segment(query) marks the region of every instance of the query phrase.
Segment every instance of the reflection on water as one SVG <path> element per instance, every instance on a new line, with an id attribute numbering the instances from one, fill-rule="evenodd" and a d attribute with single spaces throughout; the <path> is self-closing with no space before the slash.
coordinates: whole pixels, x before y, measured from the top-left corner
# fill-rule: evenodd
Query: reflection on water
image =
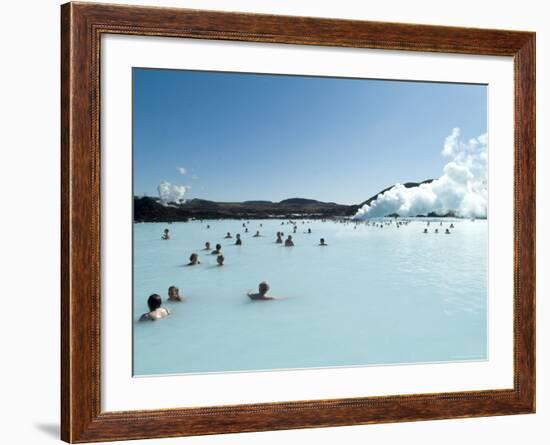
<path id="1" fill-rule="evenodd" d="M 437 235 L 438 222 L 432 221 L 427 234 L 423 233 L 426 221 L 412 221 L 409 225 L 379 227 L 316 221 L 304 224 L 300 220 L 295 235 L 290 224 L 281 225 L 281 220 L 251 220 L 246 234 L 241 221 L 233 220 L 166 224 L 146 223 L 134 225 L 134 321 L 147 310 L 146 299 L 152 293 L 159 293 L 173 315 L 161 321 L 134 324 L 134 374 L 142 375 L 365 365 L 486 359 L 487 289 L 486 284 L 487 222 L 445 219 Z M 246 295 L 246 291 L 257 291 L 258 283 L 265 280 L 271 285 L 271 295 L 286 298 L 279 301 L 251 302 Z M 206 241 L 221 244 L 226 264 L 222 267 L 216 266 L 216 257 L 202 250 Z M 176 285 L 188 300 L 182 303 L 165 302 L 169 285 Z M 295 248 L 275 243 L 277 230 L 294 236 Z M 243 246 L 234 246 L 235 239 L 224 239 L 226 232 L 242 234 Z M 200 266 L 186 267 L 191 252 L 199 253 Z M 173 236 L 170 241 L 161 241 L 162 230 L 168 226 Z M 455 227 L 449 236 L 442 232 L 452 222 Z M 326 238 L 327 247 L 318 247 L 320 237 Z M 252 237 L 258 229 L 263 237 Z"/>

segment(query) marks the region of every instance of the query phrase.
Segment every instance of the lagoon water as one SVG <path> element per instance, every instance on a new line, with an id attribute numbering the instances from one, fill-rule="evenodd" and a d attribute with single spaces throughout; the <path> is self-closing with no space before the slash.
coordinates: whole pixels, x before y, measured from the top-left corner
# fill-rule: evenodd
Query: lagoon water
<path id="1" fill-rule="evenodd" d="M 274 242 L 276 231 L 292 234 L 291 224 L 281 225 L 281 220 L 249 220 L 249 233 L 244 233 L 243 221 L 225 220 L 166 224 L 142 223 L 134 224 L 134 375 L 149 375 L 394 364 L 451 361 L 483 360 L 487 358 L 487 221 L 444 219 L 441 228 L 438 220 L 431 220 L 428 234 L 423 233 L 427 220 L 413 220 L 408 225 L 379 227 L 318 221 L 298 224 L 294 247 L 288 248 Z M 159 293 L 172 316 L 157 322 L 138 322 L 139 316 L 147 310 L 146 298 L 153 293 Z M 284 299 L 273 301 L 250 301 L 245 292 L 257 290 L 258 283 L 265 280 L 271 286 L 270 294 Z M 216 256 L 203 251 L 205 241 L 221 244 L 226 265 L 217 267 Z M 166 302 L 169 285 L 176 285 L 187 300 L 181 303 Z M 222 239 L 227 231 L 242 234 L 243 246 L 235 246 L 234 239 Z M 193 267 L 185 266 L 192 251 L 198 253 L 201 264 Z M 170 228 L 172 240 L 160 240 L 164 228 Z M 456 226 L 450 235 L 442 233 L 451 222 Z M 328 247 L 318 247 L 320 237 L 326 238 Z M 252 237 L 257 229 L 264 237 Z M 304 234 L 309 227 L 313 234 Z"/>

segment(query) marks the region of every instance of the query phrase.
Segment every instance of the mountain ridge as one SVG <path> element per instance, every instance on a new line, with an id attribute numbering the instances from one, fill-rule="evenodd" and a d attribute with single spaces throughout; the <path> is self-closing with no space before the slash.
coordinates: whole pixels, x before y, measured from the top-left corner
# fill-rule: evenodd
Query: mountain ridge
<path id="1" fill-rule="evenodd" d="M 362 206 L 369 205 L 381 195 L 395 186 L 395 184 L 382 190 L 361 203 L 356 205 L 339 204 L 334 202 L 325 202 L 313 199 L 296 197 L 284 199 L 278 202 L 266 200 L 249 200 L 241 202 L 220 202 L 196 198 L 190 199 L 182 203 L 162 203 L 158 198 L 148 197 L 134 197 L 134 222 L 158 222 L 187 221 L 191 219 L 241 219 L 302 218 L 317 219 L 354 216 Z M 417 187 L 423 184 L 430 183 L 434 179 L 428 179 L 421 182 L 408 182 L 401 184 L 407 188 Z M 453 211 L 446 215 L 438 215 L 431 213 L 426 216 L 454 216 Z M 393 214 L 388 216 L 396 217 L 400 215 Z"/>

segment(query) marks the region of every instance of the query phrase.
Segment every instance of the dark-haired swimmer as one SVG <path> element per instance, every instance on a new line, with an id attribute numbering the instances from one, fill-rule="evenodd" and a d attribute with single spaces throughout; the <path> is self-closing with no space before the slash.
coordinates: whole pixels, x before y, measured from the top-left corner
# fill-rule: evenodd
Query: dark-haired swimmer
<path id="1" fill-rule="evenodd" d="M 209 251 L 211 250 L 211 247 L 210 242 L 206 242 L 205 244 L 205 248 L 202 250 Z"/>
<path id="2" fill-rule="evenodd" d="M 240 234 L 237 234 L 236 236 L 236 240 L 235 245 L 242 245 L 242 241 L 240 237 Z"/>
<path id="3" fill-rule="evenodd" d="M 198 254 L 194 253 L 192 253 L 189 258 L 189 261 L 188 266 L 193 266 L 201 263 L 200 262 L 198 259 Z"/>
<path id="4" fill-rule="evenodd" d="M 267 282 L 266 283 L 265 281 L 260 283 L 258 289 L 258 293 L 250 293 L 252 292 L 247 293 L 247 296 L 252 300 L 272 300 L 276 298 L 267 295 L 267 291 L 268 292 L 270 288 Z"/>
<path id="5" fill-rule="evenodd" d="M 166 317 L 171 314 L 168 309 L 161 307 L 162 301 L 161 297 L 157 294 L 153 294 L 149 296 L 147 303 L 149 308 L 149 312 L 144 314 L 140 317 L 140 321 L 155 321 Z"/>
<path id="6" fill-rule="evenodd" d="M 290 235 L 288 235 L 287 239 L 286 239 L 284 244 L 286 247 L 290 247 L 294 246 L 294 241 L 293 243 L 292 236 Z"/>
<path id="7" fill-rule="evenodd" d="M 218 266 L 223 266 L 224 264 L 224 256 L 222 255 L 218 255 L 216 259 Z"/>
<path id="8" fill-rule="evenodd" d="M 221 253 L 221 246 L 220 244 L 216 244 L 215 248 L 216 249 L 212 251 L 211 254 L 213 254 L 217 255 Z"/>
<path id="9" fill-rule="evenodd" d="M 325 243 L 325 239 L 323 238 L 321 238 L 320 241 L 319 246 L 327 246 L 329 245 Z"/>
<path id="10" fill-rule="evenodd" d="M 231 232 L 227 232 L 226 236 L 223 238 L 228 239 L 232 238 L 232 237 L 230 233 Z"/>
<path id="11" fill-rule="evenodd" d="M 261 237 L 259 230 L 258 230 L 255 235 L 252 236 L 254 237 Z"/>
<path id="12" fill-rule="evenodd" d="M 170 240 L 171 238 L 171 237 L 170 233 L 168 229 L 164 229 L 164 233 L 161 238 L 163 240 Z"/>

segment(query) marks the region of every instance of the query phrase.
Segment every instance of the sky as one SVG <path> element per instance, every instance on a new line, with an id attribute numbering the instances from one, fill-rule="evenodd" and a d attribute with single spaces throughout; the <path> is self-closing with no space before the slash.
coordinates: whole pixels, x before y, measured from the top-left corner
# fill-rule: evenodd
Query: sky
<path id="1" fill-rule="evenodd" d="M 169 70 L 133 68 L 133 125 L 134 195 L 159 196 L 159 185 L 174 188 L 188 199 L 197 198 L 219 201 L 267 200 L 274 201 L 295 197 L 357 205 L 392 184 L 438 178 L 447 161 L 441 154 L 446 139 L 456 127 L 466 141 L 487 132 L 487 87 L 482 85 L 297 76 Z"/>

